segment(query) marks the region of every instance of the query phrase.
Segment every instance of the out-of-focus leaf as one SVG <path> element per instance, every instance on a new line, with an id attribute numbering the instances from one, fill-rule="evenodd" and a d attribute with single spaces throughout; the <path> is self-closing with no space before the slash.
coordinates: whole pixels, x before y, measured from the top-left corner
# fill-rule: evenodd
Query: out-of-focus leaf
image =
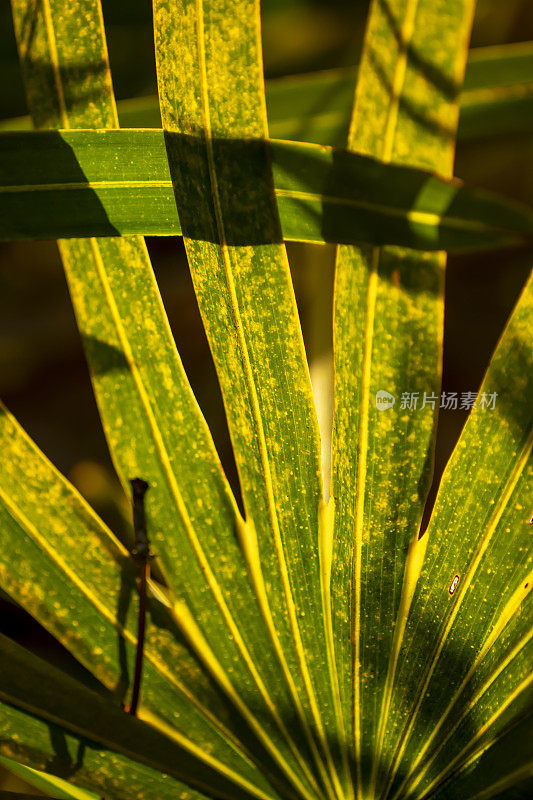
<path id="1" fill-rule="evenodd" d="M 460 98 L 460 112 L 457 138 L 458 142 L 518 132 L 527 132 L 533 130 L 533 43 L 526 42 L 495 47 L 477 48 L 470 51 Z M 267 102 L 270 136 L 277 138 L 344 147 L 347 139 L 357 69 L 344 69 L 289 76 L 267 82 Z M 157 118 L 145 116 L 143 122 L 137 117 L 136 125 L 158 124 Z"/>
<path id="2" fill-rule="evenodd" d="M 458 141 L 529 131 L 533 129 L 533 43 L 527 42 L 493 47 L 477 48 L 470 51 L 460 103 L 461 109 L 458 132 Z M 270 135 L 274 138 L 302 141 L 341 147 L 345 146 L 357 72 L 354 67 L 290 76 L 267 81 L 265 86 Z M 162 124 L 157 96 L 146 96 L 119 101 L 117 105 L 121 127 L 159 128 Z M 31 127 L 29 116 L 0 121 L 0 130 L 24 130 Z"/>

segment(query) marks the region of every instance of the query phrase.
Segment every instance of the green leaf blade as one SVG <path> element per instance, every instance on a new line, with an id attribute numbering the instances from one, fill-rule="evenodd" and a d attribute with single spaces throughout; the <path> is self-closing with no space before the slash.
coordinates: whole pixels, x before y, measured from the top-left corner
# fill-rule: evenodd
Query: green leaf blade
<path id="1" fill-rule="evenodd" d="M 527 244 L 533 236 L 533 214 L 530 208 L 488 192 L 472 189 L 417 169 L 385 163 L 358 154 L 318 146 L 270 140 L 267 153 L 272 162 L 275 190 L 284 239 L 292 241 L 391 244 L 413 248 L 457 252 Z M 9 240 L 89 236 L 95 232 L 104 237 L 141 232 L 156 235 L 177 235 L 182 233 L 172 189 L 163 133 L 156 130 L 98 130 L 0 134 L 0 239 Z M 259 144 L 236 140 L 229 146 L 236 160 L 253 165 L 254 171 L 259 169 L 265 153 Z M 264 243 L 266 234 L 256 227 L 253 231 L 232 230 L 234 244 Z M 235 207 L 234 194 L 242 189 L 234 175 L 226 175 L 229 185 L 226 196 L 229 209 Z M 213 232 L 202 231 L 204 238 L 213 238 Z M 186 136 L 178 147 L 187 149 Z"/>
<path id="2" fill-rule="evenodd" d="M 332 460 L 332 493 L 335 503 L 335 543 L 332 580 L 334 623 L 338 642 L 338 673 L 344 676 L 343 697 L 346 720 L 351 720 L 357 797 L 374 796 L 383 779 L 385 727 L 395 675 L 397 654 L 410 594 L 410 561 L 416 561 L 415 544 L 431 476 L 431 465 L 439 391 L 442 340 L 444 255 L 389 249 L 339 247 L 336 267 L 334 336 L 335 346 L 335 403 Z M 430 4 L 411 2 L 375 3 L 371 6 L 349 138 L 349 148 L 389 161 L 435 169 L 450 175 L 458 113 L 457 97 L 466 59 L 473 4 L 465 2 Z M 421 401 L 417 413 L 409 413 L 403 404 L 404 393 L 414 394 Z M 389 404 L 380 409 L 378 398 L 383 392 Z M 339 587 L 351 586 L 349 595 Z"/>
<path id="3" fill-rule="evenodd" d="M 85 341 L 99 407 L 117 471 L 127 492 L 131 477 L 146 478 L 151 488 L 147 501 L 150 532 L 157 548 L 160 566 L 174 594 L 173 601 L 187 599 L 194 608 L 203 627 L 231 620 L 231 603 L 252 605 L 253 601 L 237 540 L 240 519 L 206 426 L 179 361 L 143 242 L 135 239 L 85 240 L 61 242 L 61 250 L 80 328 Z M 112 126 L 117 124 L 99 1 L 87 0 L 67 5 L 59 0 L 38 7 L 24 3 L 14 4 L 15 20 L 23 62 L 27 67 L 30 101 L 36 105 L 42 93 L 47 125 L 80 126 Z M 165 727 L 169 735 L 185 737 L 191 748 L 197 747 L 206 756 L 210 748 L 222 748 L 221 771 L 227 770 L 238 784 L 246 774 L 266 785 L 266 781 L 249 761 L 247 744 L 239 748 L 235 728 L 242 739 L 249 738 L 249 720 L 229 719 L 226 705 L 220 722 L 220 696 L 212 686 L 206 692 L 206 708 L 198 698 L 198 688 L 206 679 L 184 640 L 177 614 L 167 612 L 166 622 L 171 636 L 152 631 L 164 654 L 158 672 L 147 667 L 144 684 L 147 709 L 141 705 L 140 714 Z M 215 641 L 246 690 L 252 690 L 251 657 L 240 648 L 237 627 L 228 625 L 230 636 Z M 265 771 L 271 769 L 270 759 L 258 743 L 262 730 L 255 728 L 250 744 L 255 759 L 266 760 Z M 230 595 L 229 605 L 221 596 L 219 580 L 229 581 L 235 591 L 233 576 L 238 574 L 239 590 Z M 80 15 L 88 20 L 81 47 L 76 36 Z M 211 559 L 206 557 L 197 529 L 209 544 Z M 88 65 L 88 75 L 80 74 L 79 61 Z M 121 613 L 120 603 L 108 621 Z M 160 354 L 161 360 L 151 358 L 153 352 Z M 176 694 L 168 704 L 168 692 Z M 249 615 L 242 624 L 251 624 Z"/>
<path id="4" fill-rule="evenodd" d="M 126 701 L 135 657 L 137 600 L 134 566 L 129 556 L 82 499 L 36 448 L 5 409 L 0 416 L 0 438 L 5 456 L 0 511 L 2 517 L 3 547 L 0 556 L 0 578 L 3 588 L 27 610 L 114 694 L 115 702 Z M 172 737 L 178 731 L 191 748 L 216 756 L 239 781 L 241 775 L 260 784 L 264 781 L 251 761 L 252 755 L 239 744 L 245 737 L 257 760 L 257 747 L 192 657 L 169 610 L 155 594 L 149 601 L 142 700 L 139 715 Z M 69 623 L 74 608 L 76 625 Z"/>
<path id="5" fill-rule="evenodd" d="M 474 48 L 469 54 L 463 91 L 460 100 L 461 109 L 458 132 L 458 142 L 530 131 L 533 118 L 533 43 L 525 42 L 493 47 Z M 270 135 L 274 138 L 343 147 L 347 138 L 356 74 L 354 68 L 321 71 L 268 80 L 265 86 Z M 161 122 L 158 98 L 153 95 L 120 100 L 117 105 L 121 127 L 160 128 Z M 0 120 L 0 130 L 27 130 L 32 126 L 29 117 Z"/>
<path id="6" fill-rule="evenodd" d="M 247 799 L 255 795 L 244 786 L 238 787 L 219 770 L 214 759 L 210 764 L 197 758 L 196 754 L 109 703 L 108 698 L 88 689 L 71 678 L 2 636 L 0 640 L 0 653 L 6 666 L 0 691 L 0 726 L 3 752 L 35 767 L 56 770 L 82 786 L 120 798 L 137 798 L 142 791 L 155 792 L 160 797 L 175 797 L 177 792 L 182 792 L 193 800 L 199 800 L 205 796 Z M 274 800 L 276 794 L 258 793 L 259 800 Z"/>
<path id="7" fill-rule="evenodd" d="M 480 388 L 480 396 L 497 393 L 496 408 L 489 410 L 478 406 L 472 412 L 453 456 L 446 470 L 427 533 L 427 553 L 414 598 L 398 672 L 399 688 L 394 699 L 390 722 L 391 741 L 394 745 L 394 772 L 401 771 L 400 762 L 409 763 L 414 771 L 422 761 L 422 784 L 429 785 L 439 773 L 430 754 L 433 747 L 441 770 L 480 736 L 489 737 L 520 710 L 520 702 L 527 702 L 528 668 L 531 634 L 527 611 L 531 602 L 531 559 L 528 555 L 529 513 L 523 499 L 531 495 L 531 465 L 532 435 L 530 349 L 525 345 L 532 300 L 532 283 L 530 279 L 510 320 Z M 441 742 L 442 753 L 434 748 L 442 732 L 454 734 Z M 456 589 L 450 596 L 450 585 L 456 574 L 460 578 Z M 469 710 L 469 702 L 473 709 L 462 718 L 461 705 Z M 462 726 L 456 732 L 453 725 L 458 717 Z M 418 665 L 416 676 L 413 672 L 413 663 Z M 396 779 L 395 790 L 403 782 Z"/>
<path id="8" fill-rule="evenodd" d="M 266 122 L 258 36 L 258 3 L 227 3 L 155 3 L 156 46 L 161 107 L 171 170 L 193 281 L 220 380 L 241 481 L 248 525 L 253 526 L 253 562 L 249 566 L 258 596 L 264 598 L 260 609 L 270 628 L 270 636 L 293 701 L 296 724 L 302 725 L 328 796 L 337 796 L 340 789 L 327 738 L 338 731 L 326 657 L 327 648 L 321 604 L 321 581 L 318 545 L 319 511 L 322 495 L 318 433 L 302 339 L 265 150 Z M 259 158 L 254 162 L 236 159 L 232 139 L 250 138 Z M 184 23 L 178 28 L 171 23 L 178 13 Z"/>

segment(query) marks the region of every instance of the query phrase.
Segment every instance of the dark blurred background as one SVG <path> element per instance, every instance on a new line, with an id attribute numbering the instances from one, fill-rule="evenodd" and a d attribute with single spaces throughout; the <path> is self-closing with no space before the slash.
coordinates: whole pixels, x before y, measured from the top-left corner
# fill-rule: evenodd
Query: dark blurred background
<path id="1" fill-rule="evenodd" d="M 128 504 L 115 477 L 101 428 L 84 357 L 55 242 L 0 243 L 0 396 L 50 459 L 67 475 L 115 531 L 126 541 L 130 533 Z M 447 272 L 443 390 L 477 391 L 494 347 L 530 269 L 531 252 L 515 250 L 450 257 Z M 263 0 L 262 14 L 265 73 L 267 78 L 351 65 L 359 60 L 368 3 L 360 0 Z M 229 478 L 235 485 L 236 477 L 220 394 L 198 312 L 181 241 L 173 238 L 148 238 L 148 246 L 178 348 L 197 397 L 209 423 Z M 116 96 L 121 99 L 156 93 L 150 0 L 102 0 Z M 492 189 L 533 205 L 532 137 L 526 133 L 465 142 L 458 147 L 455 174 L 471 183 Z M 306 342 L 316 358 L 331 345 L 328 323 L 321 322 L 322 334 L 313 329 L 317 295 L 309 278 L 310 273 L 321 287 L 318 296 L 323 300 L 332 281 L 333 248 L 290 244 L 288 250 Z M 478 0 L 472 40 L 473 47 L 533 40 L 533 13 L 530 0 Z M 9 3 L 0 3 L 0 119 L 26 114 L 24 93 L 16 55 Z M 71 660 L 24 612 L 0 597 L 0 628 L 27 646 L 73 670 Z M 440 414 L 436 458 L 436 482 L 456 441 L 466 416 L 462 411 L 445 411 Z M 16 779 L 0 773 L 0 789 L 22 790 Z"/>

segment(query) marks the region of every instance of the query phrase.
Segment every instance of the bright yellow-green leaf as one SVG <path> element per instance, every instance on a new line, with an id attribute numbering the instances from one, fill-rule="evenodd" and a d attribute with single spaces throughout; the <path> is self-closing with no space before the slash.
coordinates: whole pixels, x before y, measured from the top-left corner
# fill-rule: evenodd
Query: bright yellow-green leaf
<path id="1" fill-rule="evenodd" d="M 124 489 L 133 475 L 148 479 L 148 527 L 167 586 L 149 584 L 147 635 L 139 721 L 124 713 L 134 661 L 138 602 L 134 561 L 5 409 L 1 409 L 0 584 L 101 681 L 96 692 L 0 636 L 0 752 L 110 798 L 289 800 L 477 800 L 528 796 L 533 772 L 527 729 L 531 722 L 531 564 L 526 551 L 530 522 L 533 373 L 530 342 L 533 282 L 528 283 L 495 353 L 478 399 L 444 477 L 430 525 L 422 540 L 417 537 L 431 466 L 441 353 L 443 255 L 423 251 L 531 241 L 532 212 L 424 172 L 449 175 L 473 3 L 468 0 L 373 0 L 347 151 L 268 139 L 257 0 L 154 0 L 155 37 L 163 130 L 101 130 L 117 125 L 99 0 L 14 0 L 15 22 L 31 110 L 40 126 L 87 126 L 95 130 L 2 134 L 0 213 L 5 236 L 105 235 L 60 244 L 108 442 Z M 115 235 L 136 232 L 182 233 L 201 311 L 222 388 L 244 499 L 245 519 L 237 507 L 177 354 L 142 239 Z M 411 247 L 340 247 L 335 292 L 335 426 L 332 499 L 324 503 L 317 422 L 283 238 Z M 494 113 L 497 92 L 528 73 L 528 46 L 511 58 L 497 52 L 472 60 L 468 93 L 491 88 Z M 418 408 L 408 407 L 402 393 L 419 393 Z"/>
<path id="2" fill-rule="evenodd" d="M 195 290 L 220 381 L 242 489 L 247 521 L 243 539 L 250 574 L 279 668 L 274 678 L 278 693 L 285 686 L 292 700 L 293 728 L 301 727 L 326 795 L 332 798 L 340 793 L 340 780 L 330 742 L 338 742 L 340 721 L 327 625 L 324 616 L 325 577 L 324 548 L 321 554 L 319 525 L 323 504 L 318 430 L 301 333 L 265 146 L 267 126 L 259 35 L 259 4 L 254 0 L 191 2 L 187 0 L 156 0 L 154 7 L 156 54 L 162 118 L 179 215 Z M 260 158 L 236 157 L 234 139 L 251 139 Z"/>
<path id="3" fill-rule="evenodd" d="M 0 764 L 11 774 L 23 779 L 28 783 L 41 791 L 53 796 L 55 800 L 96 800 L 97 796 L 93 793 L 67 783 L 66 781 L 53 775 L 37 770 L 33 769 L 6 757 L 0 756 Z"/>
<path id="4" fill-rule="evenodd" d="M 335 400 L 332 459 L 332 500 L 335 509 L 332 590 L 333 619 L 345 722 L 350 725 L 358 798 L 372 797 L 383 768 L 383 733 L 396 666 L 397 647 L 409 601 L 411 564 L 417 558 L 414 547 L 430 482 L 442 350 L 444 255 L 393 249 L 339 247 L 337 255 L 334 304 Z M 376 0 L 371 4 L 348 143 L 351 149 L 390 162 L 426 167 L 450 176 L 452 170 L 453 144 L 458 115 L 458 96 L 465 65 L 474 3 L 470 0 L 419 0 Z M 413 393 L 420 401 L 415 414 L 403 409 L 402 394 Z"/>

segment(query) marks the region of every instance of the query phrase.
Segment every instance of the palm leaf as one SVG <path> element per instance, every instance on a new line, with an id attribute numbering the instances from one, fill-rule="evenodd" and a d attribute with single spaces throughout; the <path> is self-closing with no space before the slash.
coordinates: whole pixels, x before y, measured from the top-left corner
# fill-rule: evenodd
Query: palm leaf
<path id="1" fill-rule="evenodd" d="M 0 583 L 101 681 L 97 693 L 1 636 L 0 751 L 10 758 L 111 798 L 155 797 L 317 800 L 448 798 L 525 797 L 531 782 L 531 750 L 525 740 L 531 705 L 529 600 L 532 575 L 524 558 L 528 513 L 522 500 L 531 494 L 531 356 L 527 336 L 533 301 L 533 283 L 528 283 L 499 344 L 482 387 L 482 396 L 499 395 L 497 407 L 474 409 L 444 477 L 429 529 L 419 542 L 418 531 L 430 473 L 435 423 L 431 404 L 416 412 L 399 407 L 401 391 L 439 392 L 443 255 L 381 246 L 386 243 L 432 250 L 518 243 L 531 238 L 531 212 L 424 172 L 450 173 L 472 3 L 374 0 L 371 10 L 347 152 L 268 140 L 256 0 L 154 0 L 154 19 L 163 131 L 104 131 L 117 124 L 98 0 L 14 0 L 15 21 L 31 109 L 37 124 L 97 130 L 2 135 L 5 236 L 107 235 L 60 244 L 110 451 L 125 489 L 134 474 L 147 478 L 149 525 L 167 586 L 151 583 L 140 720 L 123 713 L 136 644 L 134 567 L 124 548 L 4 409 L 0 415 L 2 452 Z M 223 395 L 242 488 L 244 519 L 237 507 L 177 354 L 142 239 L 124 237 L 137 213 L 136 232 L 181 232 Z M 317 422 L 283 238 L 374 245 L 339 248 L 335 305 L 336 395 L 332 499 L 324 502 Z M 383 387 L 399 397 L 392 411 L 373 410 L 373 394 Z M 527 57 L 499 79 L 503 85 L 527 69 Z M 74 197 L 80 222 L 67 214 Z M 49 230 L 38 229 L 37 212 L 45 218 Z M 30 222 L 17 229 L 23 210 Z"/>
<path id="2" fill-rule="evenodd" d="M 397 789 L 407 762 L 410 776 L 404 782 L 419 797 L 464 766 L 467 759 L 500 735 L 530 701 L 532 641 L 530 595 L 532 586 L 531 559 L 527 554 L 529 510 L 523 500 L 531 497 L 532 479 L 533 416 L 531 406 L 531 352 L 528 342 L 533 296 L 533 277 L 524 290 L 497 349 L 480 390 L 480 398 L 496 393 L 498 403 L 492 411 L 482 407 L 482 399 L 471 414 L 444 476 L 429 527 L 421 542 L 428 541 L 426 558 L 414 596 L 411 616 L 405 629 L 398 665 L 397 681 L 384 742 L 383 760 L 394 757 L 389 776 Z M 448 590 L 456 574 L 460 580 L 452 596 Z M 404 681 L 408 671 L 412 674 L 407 685 Z M 501 776 L 505 775 L 505 762 L 501 764 Z"/>
<path id="3" fill-rule="evenodd" d="M 377 244 L 390 243 L 433 250 L 443 249 L 456 252 L 529 243 L 533 232 L 533 214 L 530 208 L 486 192 L 468 188 L 456 180 L 448 181 L 426 171 L 402 165 L 387 164 L 367 156 L 329 148 L 273 140 L 259 148 L 252 142 L 233 140 L 227 147 L 237 161 L 246 160 L 253 171 L 260 170 L 268 147 L 283 239 L 315 243 L 368 241 Z M 106 237 L 139 232 L 154 235 L 173 235 L 182 233 L 174 198 L 162 131 L 105 131 L 0 133 L 0 240 L 85 236 L 95 231 Z M 148 264 L 140 243 L 99 243 L 100 249 L 110 247 L 109 261 L 115 263 L 117 247 L 124 247 L 129 260 Z M 233 244 L 263 243 L 266 233 L 236 228 L 231 232 Z M 241 192 L 238 175 L 226 175 L 230 197 Z M 180 147 L 187 148 L 192 141 L 183 135 Z M 147 267 L 144 283 L 153 282 Z"/>
<path id="4" fill-rule="evenodd" d="M 126 487 L 129 478 L 140 475 L 150 482 L 149 515 L 158 519 L 158 529 L 153 537 L 167 582 L 174 594 L 170 603 L 188 603 L 201 623 L 213 626 L 221 619 L 228 625 L 233 638 L 215 640 L 215 654 L 220 647 L 234 670 L 240 670 L 241 683 L 264 686 L 234 618 L 233 602 L 241 608 L 253 608 L 253 595 L 244 569 L 236 570 L 241 591 L 224 595 L 219 583 L 233 575 L 226 565 L 243 563 L 236 534 L 244 527 L 227 485 L 207 430 L 179 362 L 142 241 L 133 239 L 63 241 L 61 248 L 78 322 L 84 340 L 103 423 L 118 473 Z M 85 0 L 77 4 L 43 4 L 37 11 L 33 3 L 14 4 L 14 17 L 31 100 L 35 93 L 41 114 L 45 114 L 47 123 L 98 125 L 115 122 L 99 2 Z M 190 705 L 190 698 L 198 695 L 198 682 L 205 683 L 199 668 L 180 641 L 181 654 L 170 657 L 174 666 L 162 665 L 167 675 L 178 672 L 171 684 L 159 681 L 159 691 L 167 692 L 173 683 L 175 695 L 171 703 L 163 695 L 155 696 L 140 716 L 155 715 L 179 730 L 189 740 L 205 740 L 201 727 L 216 727 L 226 763 L 245 760 L 226 729 L 244 724 L 230 720 L 210 686 L 205 693 L 205 703 Z M 292 770 L 239 698 L 230 698 L 253 731 L 252 742 L 260 741 L 267 746 L 266 769 L 272 757 L 282 762 L 282 770 L 292 775 Z M 81 86 L 75 65 L 84 57 L 88 64 L 98 65 L 90 102 L 77 96 Z M 113 597 L 106 610 L 111 639 L 107 646 L 115 670 L 121 668 L 122 682 L 128 679 L 112 645 L 121 602 Z M 72 32 L 80 15 L 87 20 L 86 54 L 73 45 Z M 49 105 L 39 103 L 42 87 L 52 74 L 55 94 L 47 98 Z M 154 327 L 139 328 L 138 315 L 147 313 Z M 79 540 L 73 544 L 80 559 L 88 543 Z M 123 280 L 129 269 L 133 281 L 126 293 Z M 60 625 L 53 613 L 46 621 L 49 627 Z M 176 632 L 175 613 L 165 625 Z M 149 356 L 152 350 L 162 355 L 157 362 Z M 191 448 L 191 426 L 198 431 Z M 116 593 L 121 583 L 115 578 L 111 583 Z M 255 771 L 248 761 L 245 771 L 252 776 Z M 260 638 L 253 638 L 252 645 L 260 648 Z M 171 394 L 174 404 L 162 403 Z M 204 551 L 210 539 L 209 556 Z M 87 666 L 95 668 L 85 656 Z M 199 498 L 198 485 L 204 490 Z M 225 529 L 223 542 L 218 538 Z M 105 676 L 108 686 L 112 675 Z"/>
<path id="5" fill-rule="evenodd" d="M 55 800 L 96 800 L 97 796 L 93 793 L 74 786 L 68 783 L 64 780 L 53 775 L 39 771 L 6 757 L 0 756 L 0 765 L 13 775 L 24 780 L 41 791 L 52 794 Z"/>
<path id="6" fill-rule="evenodd" d="M 533 43 L 525 42 L 492 47 L 476 48 L 470 51 L 460 103 L 460 117 L 457 135 L 459 142 L 520 132 L 530 132 L 533 124 Z M 267 81 L 265 86 L 270 135 L 275 138 L 315 143 L 343 147 L 348 133 L 349 118 L 357 70 L 349 68 L 302 74 Z M 118 101 L 117 108 L 121 126 L 159 128 L 161 123 L 158 98 L 154 95 Z M 24 130 L 32 127 L 29 116 L 0 121 L 0 130 Z"/>
<path id="7" fill-rule="evenodd" d="M 0 496 L 3 547 L 0 556 L 0 575 L 3 588 L 49 630 L 88 669 L 113 692 L 116 702 L 126 700 L 135 658 L 137 598 L 134 569 L 126 552 L 77 493 L 39 451 L 5 408 L 0 416 L 0 439 L 6 459 Z M 190 749 L 200 752 L 194 742 L 209 742 L 205 758 L 220 757 L 239 783 L 244 774 L 253 782 L 256 771 L 235 743 L 244 736 L 242 727 L 229 712 L 188 652 L 164 595 L 154 584 L 149 609 L 143 696 L 139 715 L 182 742 L 188 741 Z M 66 622 L 74 613 L 76 625 Z M 247 743 L 252 744 L 247 731 Z"/>
<path id="8" fill-rule="evenodd" d="M 223 778 L 215 763 L 209 766 L 166 736 L 109 703 L 107 698 L 86 688 L 60 671 L 37 658 L 1 635 L 0 652 L 4 663 L 8 665 L 3 671 L 0 693 L 0 716 L 3 734 L 13 740 L 11 753 L 38 766 L 46 766 L 66 775 L 76 772 L 76 781 L 82 785 L 122 798 L 132 798 L 148 788 L 162 798 L 173 797 L 192 783 L 211 794 L 227 797 L 248 798 L 249 794 Z M 205 792 L 187 789 L 190 800 L 201 800 Z M 173 782 L 166 781 L 164 776 L 172 776 Z M 19 736 L 23 743 L 17 746 Z"/>
<path id="9" fill-rule="evenodd" d="M 411 573 L 418 558 L 416 539 L 431 478 L 436 402 L 439 392 L 442 340 L 444 255 L 393 249 L 339 247 L 337 255 L 334 304 L 335 400 L 332 454 L 332 494 L 335 504 L 332 592 L 333 623 L 337 642 L 337 672 L 343 677 L 341 685 L 346 726 L 350 725 L 358 798 L 374 796 L 377 775 L 382 769 L 383 733 L 396 666 L 397 647 L 409 601 Z M 433 3 L 376 1 L 371 5 L 348 144 L 353 150 L 379 157 L 384 161 L 436 168 L 450 175 L 458 111 L 457 98 L 465 64 L 474 3 L 467 1 L 442 4 L 437 14 Z M 399 399 L 405 391 L 432 398 L 414 413 L 403 411 Z M 379 392 L 398 399 L 395 409 L 379 407 Z M 441 46 L 433 47 L 437 35 Z"/>
<path id="10" fill-rule="evenodd" d="M 153 4 L 159 91 L 170 168 L 191 274 L 221 386 L 240 479 L 247 520 L 247 533 L 243 543 L 250 573 L 273 652 L 278 660 L 278 674 L 273 676 L 278 692 L 283 685 L 291 698 L 297 724 L 301 726 L 327 796 L 335 797 L 340 788 L 329 740 L 339 739 L 335 684 L 329 681 L 330 643 L 323 615 L 323 568 L 319 547 L 319 525 L 323 507 L 318 430 L 302 339 L 266 152 L 261 141 L 267 134 L 264 93 L 258 37 L 259 7 L 257 2 L 160 2 Z M 236 159 L 232 139 L 252 138 L 261 160 Z M 178 15 L 184 24 L 173 25 Z"/>

